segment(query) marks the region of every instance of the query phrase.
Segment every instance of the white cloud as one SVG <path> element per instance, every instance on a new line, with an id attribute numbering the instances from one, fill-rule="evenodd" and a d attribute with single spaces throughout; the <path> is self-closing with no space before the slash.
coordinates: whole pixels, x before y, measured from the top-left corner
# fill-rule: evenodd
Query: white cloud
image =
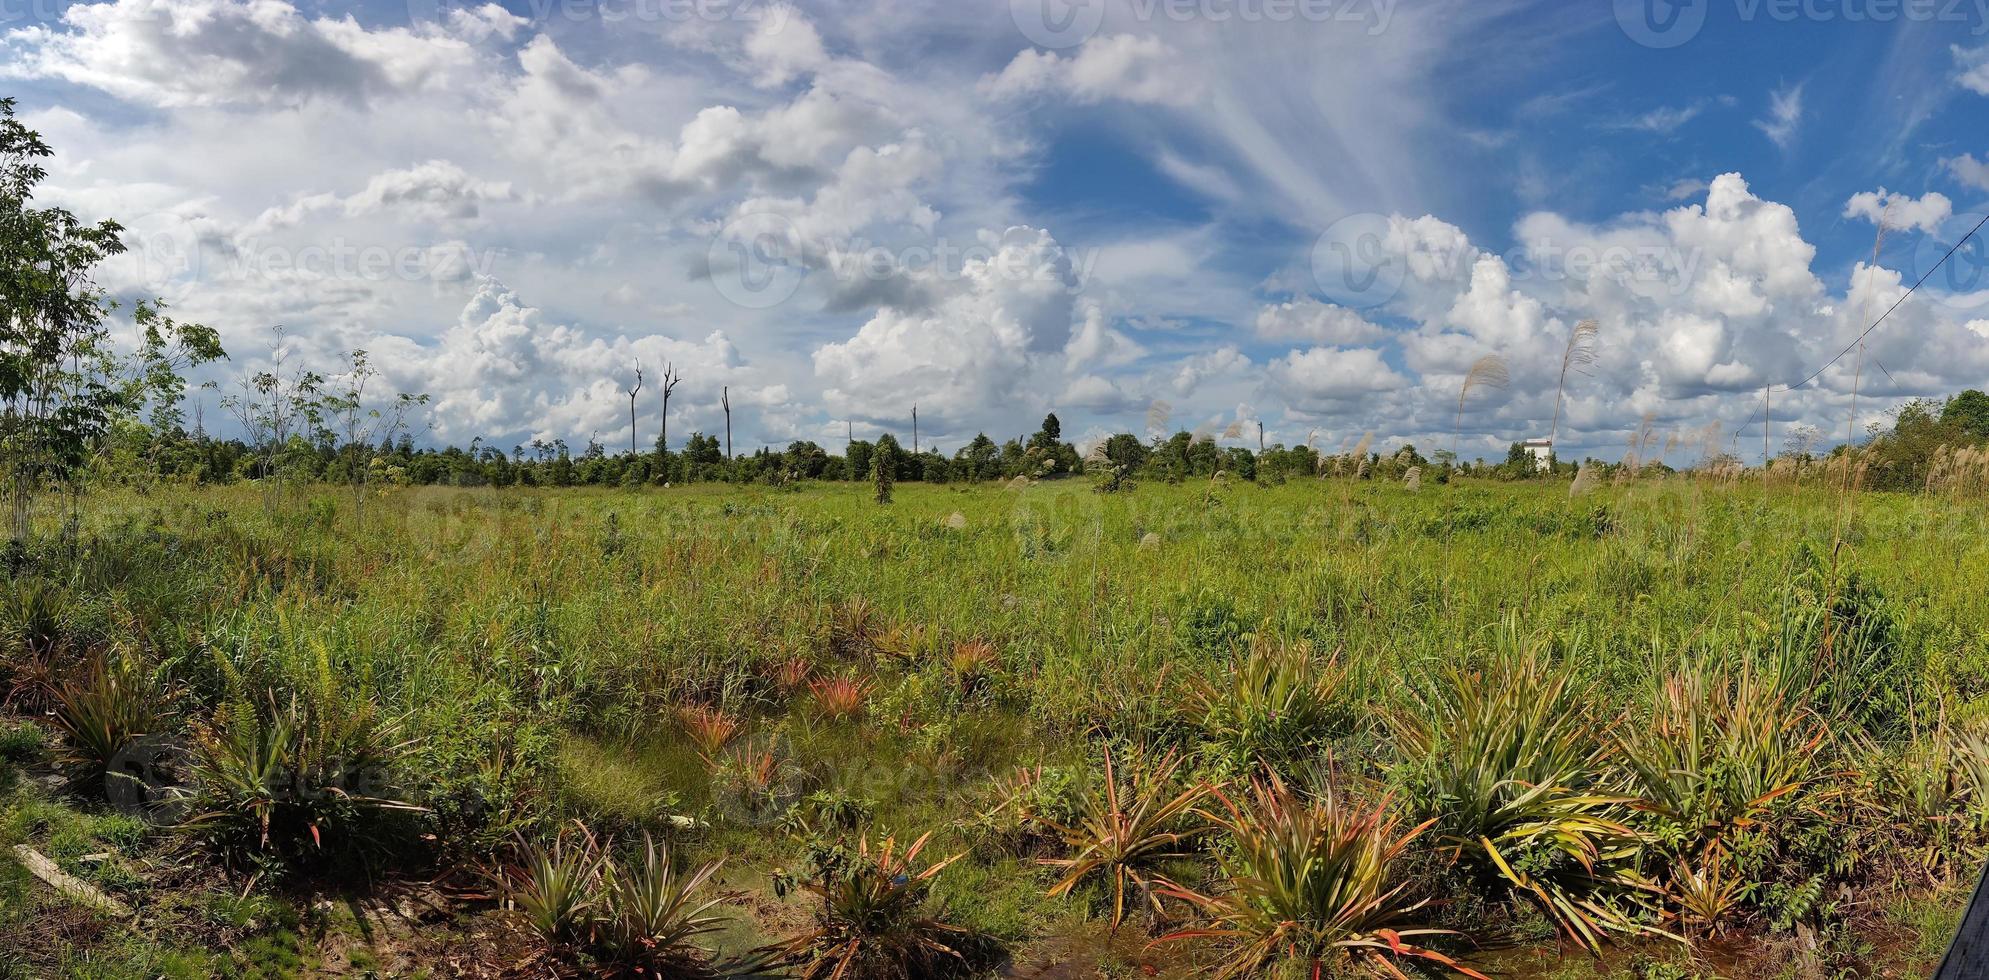
<path id="1" fill-rule="evenodd" d="M 1798 83 L 1778 88 L 1770 93 L 1770 103 L 1767 115 L 1754 121 L 1754 125 L 1780 148 L 1787 149 L 1796 137 L 1803 113 L 1803 95 L 1805 83 Z"/>
<path id="2" fill-rule="evenodd" d="M 1978 160 L 1971 154 L 1965 154 L 1955 157 L 1944 159 L 1941 163 L 1953 177 L 1962 184 L 1982 190 L 1989 191 L 1989 161 Z"/>
<path id="3" fill-rule="evenodd" d="M 1179 52 L 1157 37 L 1125 34 L 1098 36 L 1087 41 L 1069 58 L 1052 51 L 1022 50 L 999 74 L 983 80 L 982 89 L 998 98 L 1048 93 L 1063 95 L 1078 103 L 1096 103 L 1110 100 L 1163 105 L 1183 105 L 1196 101 L 1201 95 Z"/>
<path id="4" fill-rule="evenodd" d="M 1268 379 L 1293 408 L 1310 413 L 1346 408 L 1358 402 L 1407 387 L 1410 381 L 1385 363 L 1381 352 L 1374 348 L 1315 347 L 1302 351 L 1295 350 L 1268 365 Z"/>
<path id="5" fill-rule="evenodd" d="M 16 57 L 0 73 L 10 77 L 55 78 L 100 89 L 125 100 L 161 108 L 237 105 L 294 106 L 318 97 L 355 101 L 437 85 L 467 69 L 477 57 L 472 42 L 441 31 L 420 34 L 406 29 L 367 30 L 351 18 L 309 18 L 281 0 L 116 0 L 108 3 L 71 5 L 61 14 L 64 30 L 43 26 L 23 28 L 5 35 L 6 48 Z M 506 28 L 506 14 L 479 11 L 451 21 L 478 38 Z"/>
<path id="6" fill-rule="evenodd" d="M 1274 340 L 1293 340 L 1338 346 L 1372 343 L 1386 336 L 1386 331 L 1370 322 L 1353 310 L 1308 298 L 1265 306 L 1259 310 L 1255 322 L 1257 336 Z"/>
<path id="7" fill-rule="evenodd" d="M 826 344 L 813 351 L 814 368 L 831 416 L 872 420 L 897 419 L 915 404 L 940 427 L 968 429 L 985 424 L 998 412 L 1034 413 L 1046 405 L 1072 331 L 1075 281 L 1068 258 L 1046 231 L 1019 227 L 982 237 L 989 256 L 969 261 L 956 277 L 933 284 L 945 294 L 928 308 L 882 308 L 847 341 Z"/>
<path id="8" fill-rule="evenodd" d="M 1965 49 L 1956 44 L 1951 49 L 1958 68 L 1957 81 L 1962 87 L 1978 94 L 1989 95 L 1989 45 L 1972 49 Z"/>
<path id="9" fill-rule="evenodd" d="M 1640 115 L 1611 124 L 1611 128 L 1643 131 L 1668 136 L 1699 115 L 1706 108 L 1702 102 L 1689 105 L 1673 107 L 1658 107 Z"/>
<path id="10" fill-rule="evenodd" d="M 1935 233 L 1952 213 L 1952 203 L 1946 196 L 1936 192 L 1930 192 L 1917 199 L 1905 194 L 1889 193 L 1882 187 L 1875 192 L 1861 192 L 1852 196 L 1847 202 L 1843 213 L 1845 217 L 1857 217 L 1895 229 L 1917 229 L 1929 234 Z"/>

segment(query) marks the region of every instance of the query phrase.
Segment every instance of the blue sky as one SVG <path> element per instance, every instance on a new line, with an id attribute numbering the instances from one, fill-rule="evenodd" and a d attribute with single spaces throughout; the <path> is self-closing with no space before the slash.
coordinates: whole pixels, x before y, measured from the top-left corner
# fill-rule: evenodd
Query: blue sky
<path id="1" fill-rule="evenodd" d="M 743 446 L 905 429 L 914 403 L 928 444 L 1026 432 L 1053 409 L 1074 437 L 1172 426 L 1333 447 L 1372 436 L 1487 455 L 1548 429 L 1565 338 L 1579 319 L 1601 323 L 1597 362 L 1568 385 L 1559 436 L 1565 453 L 1614 457 L 1645 421 L 1699 446 L 1758 445 L 1761 386 L 1799 380 L 1839 351 L 1989 207 L 1989 1 L 1599 0 L 1580 4 L 1315 0 L 1000 0 L 996 3 L 536 0 L 499 6 L 428 0 L 354 6 L 281 0 L 22 2 L 0 11 L 0 84 L 59 149 L 46 197 L 86 215 L 125 219 L 137 247 L 103 282 L 121 295 L 158 295 L 221 330 L 235 359 L 215 379 L 225 386 L 266 359 L 270 325 L 282 324 L 297 358 L 330 367 L 340 350 L 369 348 L 396 387 L 432 394 L 431 441 L 629 440 L 624 387 L 635 363 L 686 375 L 671 404 L 673 434 L 719 426 L 719 391 L 729 387 Z M 1860 425 L 1901 401 L 1989 383 L 1989 283 L 1972 248 L 1953 277 L 1923 287 L 1853 358 L 1773 402 L 1777 438 L 1809 425 L 1827 442 L 1845 432 L 1855 386 Z M 1472 395 L 1457 433 L 1456 392 L 1472 361 L 1503 357 L 1513 384 Z M 638 439 L 653 439 L 661 396 L 638 420 Z"/>

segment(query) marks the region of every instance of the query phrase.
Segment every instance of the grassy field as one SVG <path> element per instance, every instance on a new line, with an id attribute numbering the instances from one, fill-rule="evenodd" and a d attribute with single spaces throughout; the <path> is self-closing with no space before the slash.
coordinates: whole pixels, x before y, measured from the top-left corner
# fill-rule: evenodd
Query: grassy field
<path id="1" fill-rule="evenodd" d="M 52 545 L 18 559 L 0 613 L 0 844 L 26 843 L 139 911 L 123 921 L 66 905 L 14 867 L 0 872 L 0 976 L 406 975 L 792 971 L 867 976 L 1297 975 L 1311 968 L 1638 977 L 1916 975 L 1938 958 L 1989 840 L 1989 548 L 1980 501 L 1704 482 L 1681 476 L 1569 494 L 1566 484 L 1192 483 L 1101 494 L 1077 479 L 1014 487 L 901 485 L 889 507 L 850 486 L 747 489 L 297 491 L 277 502 L 252 487 L 91 497 L 78 554 Z M 636 917 L 641 885 L 668 902 Z M 722 860 L 699 888 L 689 869 Z"/>

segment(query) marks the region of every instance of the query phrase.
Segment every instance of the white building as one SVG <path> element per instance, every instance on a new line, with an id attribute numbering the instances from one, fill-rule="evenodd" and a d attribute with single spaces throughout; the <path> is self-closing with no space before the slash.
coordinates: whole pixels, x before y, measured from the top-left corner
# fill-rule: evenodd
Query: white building
<path id="1" fill-rule="evenodd" d="M 1525 439 L 1521 444 L 1533 458 L 1537 469 L 1543 471 L 1549 468 L 1553 450 L 1553 444 L 1551 439 L 1543 438 Z"/>

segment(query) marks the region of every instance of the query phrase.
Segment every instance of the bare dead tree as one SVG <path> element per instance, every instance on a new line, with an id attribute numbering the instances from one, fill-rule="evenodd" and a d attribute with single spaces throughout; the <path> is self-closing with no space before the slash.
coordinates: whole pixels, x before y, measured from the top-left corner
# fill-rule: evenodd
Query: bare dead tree
<path id="1" fill-rule="evenodd" d="M 733 458 L 732 445 L 732 429 L 729 399 L 729 386 L 722 387 L 721 402 L 725 417 L 726 437 L 726 456 L 729 462 Z"/>
<path id="2" fill-rule="evenodd" d="M 663 408 L 659 440 L 659 457 L 668 451 L 667 431 L 668 407 L 670 398 L 674 389 L 682 379 L 674 370 L 673 363 L 666 363 L 666 370 L 662 378 Z"/>
<path id="3" fill-rule="evenodd" d="M 631 437 L 631 455 L 635 456 L 639 454 L 637 443 L 636 410 L 636 396 L 643 386 L 644 375 L 638 358 L 635 365 L 634 376 L 635 380 L 633 386 L 625 389 L 630 399 Z"/>
<path id="4" fill-rule="evenodd" d="M 919 455 L 918 419 L 916 406 L 914 405 L 911 410 L 912 426 L 912 431 L 914 442 L 914 456 Z"/>

